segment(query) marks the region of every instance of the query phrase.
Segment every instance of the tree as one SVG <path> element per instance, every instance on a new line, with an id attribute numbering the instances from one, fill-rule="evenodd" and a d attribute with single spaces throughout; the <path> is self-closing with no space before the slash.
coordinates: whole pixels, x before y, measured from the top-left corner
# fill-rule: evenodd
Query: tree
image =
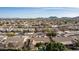
<path id="1" fill-rule="evenodd" d="M 38 51 L 45 51 L 46 49 L 46 48 L 45 44 L 40 42 L 41 43 L 38 43 L 34 46 L 38 48 Z"/>
<path id="2" fill-rule="evenodd" d="M 78 39 L 76 43 L 75 41 L 75 44 L 78 48 L 79 46 L 79 41 Z"/>
<path id="3" fill-rule="evenodd" d="M 9 32 L 5 34 L 8 36 L 15 36 L 17 34 L 14 32 Z"/>
<path id="4" fill-rule="evenodd" d="M 72 43 L 74 43 L 73 48 L 78 49 L 79 51 L 79 40 L 74 39 L 77 40 Z"/>
<path id="5" fill-rule="evenodd" d="M 46 35 L 49 36 L 56 36 L 57 33 L 54 31 L 51 30 L 53 29 L 47 28 L 46 31 Z"/>
<path id="6" fill-rule="evenodd" d="M 52 31 L 52 32 L 47 33 L 46 35 L 48 36 L 52 36 L 52 37 L 56 36 L 56 33 Z"/>
<path id="7" fill-rule="evenodd" d="M 31 50 L 30 46 L 30 42 L 31 42 L 29 38 L 27 41 L 28 42 L 24 42 L 24 46 L 22 48 L 23 51 L 27 51 L 26 50 L 28 51 Z"/>
<path id="8" fill-rule="evenodd" d="M 41 43 L 38 43 L 34 46 L 37 47 L 38 47 L 44 43 L 39 42 Z"/>
<path id="9" fill-rule="evenodd" d="M 46 46 L 44 45 L 42 45 L 38 47 L 38 51 L 46 51 Z"/>
<path id="10" fill-rule="evenodd" d="M 49 31 L 49 32 L 45 34 L 49 37 L 50 41 L 54 41 L 52 39 L 53 36 L 54 38 L 57 34 L 57 33 L 53 31 Z"/>
<path id="11" fill-rule="evenodd" d="M 66 47 L 61 43 L 52 42 L 48 43 L 40 43 L 42 44 L 38 43 L 37 42 L 38 47 L 37 45 L 39 51 L 62 51 L 66 50 Z M 38 46 L 38 44 L 39 44 L 39 45 Z"/>

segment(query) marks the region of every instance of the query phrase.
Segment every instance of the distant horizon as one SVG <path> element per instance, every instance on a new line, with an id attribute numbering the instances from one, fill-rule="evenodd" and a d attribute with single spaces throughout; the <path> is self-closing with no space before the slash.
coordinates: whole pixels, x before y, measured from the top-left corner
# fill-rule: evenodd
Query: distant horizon
<path id="1" fill-rule="evenodd" d="M 79 16 L 69 17 L 61 17 L 53 16 L 49 16 L 47 17 L 31 17 L 28 19 L 33 18 L 47 18 L 52 17 L 63 18 L 72 18 L 79 17 Z M 27 19 L 29 17 L 0 17 L 1 18 L 26 18 Z"/>
<path id="2" fill-rule="evenodd" d="M 39 18 L 44 17 L 42 18 L 47 18 L 51 16 L 55 16 L 59 18 L 64 17 L 74 17 L 79 16 L 79 8 L 71 7 L 0 7 L 0 18 Z"/>

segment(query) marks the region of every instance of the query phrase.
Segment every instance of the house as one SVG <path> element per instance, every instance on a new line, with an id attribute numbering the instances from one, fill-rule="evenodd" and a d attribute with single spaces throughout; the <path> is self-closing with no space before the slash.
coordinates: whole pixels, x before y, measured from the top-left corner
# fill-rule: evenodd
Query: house
<path id="1" fill-rule="evenodd" d="M 60 27 L 57 25 L 52 25 L 53 29 L 54 28 Z"/>
<path id="2" fill-rule="evenodd" d="M 65 37 L 72 36 L 79 35 L 79 31 L 66 31 L 64 32 L 65 34 L 64 35 Z"/>
<path id="3" fill-rule="evenodd" d="M 35 45 L 37 43 L 41 43 L 39 42 L 45 43 L 50 42 L 50 39 L 46 36 L 35 36 L 37 37 L 32 37 L 31 40 L 32 40 L 32 44 Z"/>
<path id="4" fill-rule="evenodd" d="M 14 48 L 18 49 L 23 47 L 25 41 L 26 42 L 28 38 L 29 37 L 23 36 L 15 36 L 11 37 L 8 37 L 6 41 L 6 47 L 10 49 L 16 49 Z"/>
<path id="5" fill-rule="evenodd" d="M 6 41 L 7 37 L 5 36 L 0 36 L 0 49 L 4 49 L 6 46 Z"/>
<path id="6" fill-rule="evenodd" d="M 62 37 L 53 37 L 52 39 L 53 41 L 61 43 L 65 45 L 73 45 L 73 43 L 74 39 L 71 37 L 64 37 L 60 36 Z"/>

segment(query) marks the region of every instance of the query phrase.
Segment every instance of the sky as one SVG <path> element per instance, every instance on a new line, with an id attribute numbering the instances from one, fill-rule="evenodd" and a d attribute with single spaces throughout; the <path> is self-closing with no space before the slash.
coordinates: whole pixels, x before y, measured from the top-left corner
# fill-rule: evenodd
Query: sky
<path id="1" fill-rule="evenodd" d="M 59 17 L 72 17 L 79 16 L 79 8 L 69 7 L 0 7 L 0 17 L 9 18 L 31 18 L 44 17 L 56 16 Z"/>

